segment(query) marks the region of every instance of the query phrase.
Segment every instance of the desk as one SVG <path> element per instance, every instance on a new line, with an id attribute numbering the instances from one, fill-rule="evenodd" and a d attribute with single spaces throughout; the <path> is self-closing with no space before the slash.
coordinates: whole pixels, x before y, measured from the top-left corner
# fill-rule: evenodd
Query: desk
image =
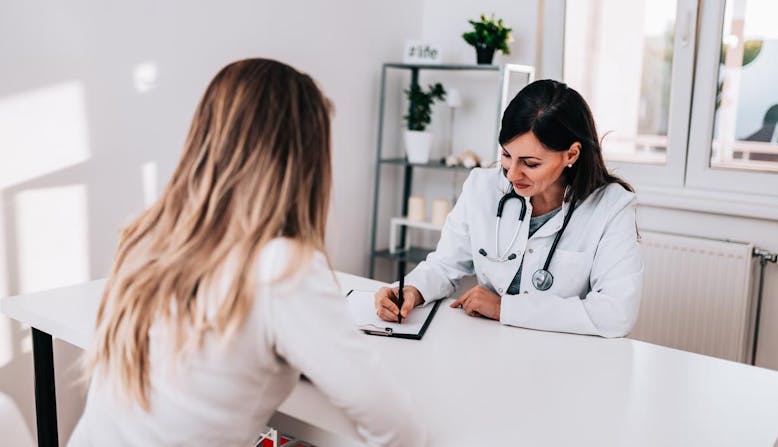
<path id="1" fill-rule="evenodd" d="M 388 367 L 412 392 L 433 446 L 485 446 L 507 441 L 509 445 L 646 446 L 773 446 L 778 436 L 778 372 L 625 339 L 611 339 L 527 330 L 502 325 L 490 320 L 473 318 L 442 305 L 422 341 L 365 336 L 364 343 L 382 355 Z M 37 329 L 37 337 L 45 339 L 48 334 L 83 348 L 90 344 L 94 318 L 103 284 L 101 280 L 82 285 L 2 299 L 2 312 Z M 358 439 L 352 423 L 308 382 L 300 382 L 272 419 L 282 424 L 301 423 L 347 439 Z M 38 395 L 39 381 L 39 348 L 36 343 L 36 405 L 41 441 L 41 431 L 50 421 L 42 420 L 41 408 L 53 404 L 53 395 Z M 374 288 L 380 283 L 339 272 L 338 276 L 343 288 Z M 53 364 L 48 346 L 48 363 Z"/>

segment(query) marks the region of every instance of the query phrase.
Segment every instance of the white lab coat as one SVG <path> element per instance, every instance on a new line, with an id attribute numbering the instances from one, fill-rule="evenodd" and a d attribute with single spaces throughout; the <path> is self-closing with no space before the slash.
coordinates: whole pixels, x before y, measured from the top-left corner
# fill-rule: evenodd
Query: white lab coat
<path id="1" fill-rule="evenodd" d="M 554 277 L 553 286 L 547 291 L 536 290 L 531 282 L 531 275 L 543 266 L 556 233 L 560 230 L 569 205 L 564 203 L 563 208 L 528 239 L 529 222 L 532 211 L 530 200 L 526 200 L 527 211 L 517 240 L 507 253 L 516 253 L 516 258 L 506 262 L 492 262 L 478 253 L 482 247 L 491 256 L 495 256 L 495 230 L 497 205 L 500 199 L 512 186 L 502 174 L 499 167 L 473 170 L 464 184 L 462 194 L 446 220 L 437 249 L 406 276 L 406 284 L 417 287 L 427 303 L 453 294 L 461 278 L 475 274 L 478 282 L 501 296 L 500 323 L 534 329 L 614 337 L 626 336 L 635 324 L 639 307 L 643 272 L 643 263 L 638 247 L 635 210 L 635 195 L 616 183 L 599 188 L 576 208 L 559 242 L 549 268 Z M 520 200 L 512 199 L 505 203 L 499 238 L 500 255 L 504 254 L 518 224 Z M 520 294 L 514 295 L 505 294 L 523 260 Z"/>

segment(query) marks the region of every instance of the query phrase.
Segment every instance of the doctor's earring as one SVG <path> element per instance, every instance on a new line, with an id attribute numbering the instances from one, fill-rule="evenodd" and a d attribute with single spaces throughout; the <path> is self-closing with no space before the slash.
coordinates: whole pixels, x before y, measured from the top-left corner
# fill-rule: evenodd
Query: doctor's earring
<path id="1" fill-rule="evenodd" d="M 567 165 L 567 168 L 572 168 L 573 164 L 571 163 Z"/>

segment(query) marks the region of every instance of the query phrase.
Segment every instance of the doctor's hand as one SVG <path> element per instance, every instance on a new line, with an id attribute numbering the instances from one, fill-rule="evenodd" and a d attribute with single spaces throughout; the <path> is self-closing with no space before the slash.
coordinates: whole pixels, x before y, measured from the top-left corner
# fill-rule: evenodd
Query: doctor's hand
<path id="1" fill-rule="evenodd" d="M 383 287 L 376 292 L 374 299 L 374 303 L 378 317 L 385 321 L 394 322 L 398 322 L 398 305 L 397 305 L 399 289 L 393 288 Z M 419 290 L 415 287 L 406 285 L 403 289 L 403 295 L 404 303 L 400 311 L 404 321 L 413 308 L 424 303 L 424 300 Z"/>
<path id="2" fill-rule="evenodd" d="M 485 287 L 478 285 L 468 290 L 450 305 L 451 308 L 461 307 L 469 316 L 481 316 L 496 320 L 500 319 L 501 297 Z"/>

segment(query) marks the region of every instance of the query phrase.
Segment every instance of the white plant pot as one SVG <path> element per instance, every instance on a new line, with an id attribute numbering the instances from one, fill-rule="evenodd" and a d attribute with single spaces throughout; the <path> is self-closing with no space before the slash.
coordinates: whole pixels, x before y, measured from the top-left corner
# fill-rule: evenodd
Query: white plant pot
<path id="1" fill-rule="evenodd" d="M 426 131 L 420 131 L 404 130 L 404 140 L 408 158 L 408 161 L 412 163 L 428 163 L 429 161 L 431 145 L 432 145 L 433 136 L 432 132 Z"/>

